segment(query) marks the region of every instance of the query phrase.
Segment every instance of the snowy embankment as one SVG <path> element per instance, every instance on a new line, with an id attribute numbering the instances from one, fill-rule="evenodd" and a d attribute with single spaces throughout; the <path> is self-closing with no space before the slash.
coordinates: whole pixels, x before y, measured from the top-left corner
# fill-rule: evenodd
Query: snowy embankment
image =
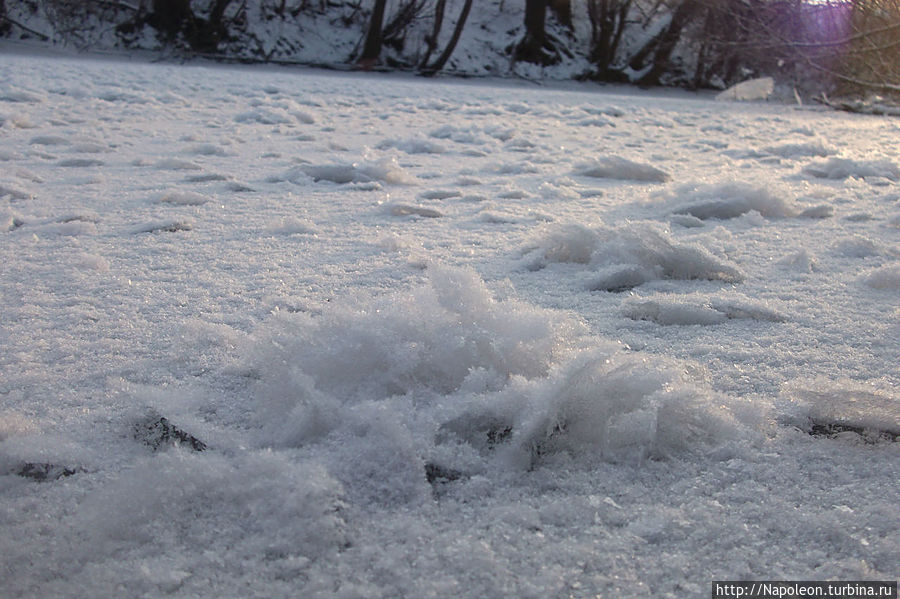
<path id="1" fill-rule="evenodd" d="M 269 70 L 9 57 L 0 66 L 0 305 L 3 315 L 0 361 L 0 593 L 4 596 L 134 596 L 399 597 L 708 596 L 710 579 L 894 579 L 900 558 L 897 509 L 900 358 L 900 124 L 885 119 L 755 104 L 730 105 L 683 94 L 656 96 L 581 86 L 557 89 Z"/>

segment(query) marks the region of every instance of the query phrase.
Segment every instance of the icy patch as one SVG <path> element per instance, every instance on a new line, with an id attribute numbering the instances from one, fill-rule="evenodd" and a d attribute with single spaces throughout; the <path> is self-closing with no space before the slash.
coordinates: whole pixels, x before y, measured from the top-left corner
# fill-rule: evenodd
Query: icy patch
<path id="1" fill-rule="evenodd" d="M 665 326 L 676 325 L 711 325 L 723 323 L 729 320 L 752 320 L 774 322 L 784 322 L 786 317 L 764 303 L 741 297 L 718 297 L 706 298 L 694 295 L 687 296 L 661 296 L 646 300 L 628 299 L 621 308 L 623 315 L 634 320 L 649 320 Z"/>
<path id="2" fill-rule="evenodd" d="M 864 284 L 874 289 L 894 291 L 900 291 L 900 265 L 895 264 L 876 269 L 862 277 L 861 280 Z"/>
<path id="3" fill-rule="evenodd" d="M 845 179 L 849 177 L 866 178 L 882 178 L 894 181 L 900 180 L 900 166 L 888 160 L 861 161 L 835 157 L 823 162 L 812 163 L 803 168 L 803 172 L 815 178 L 832 179 Z"/>
<path id="4" fill-rule="evenodd" d="M 650 224 L 590 228 L 575 224 L 547 226 L 539 237 L 523 249 L 524 265 L 531 270 L 543 268 L 552 263 L 578 263 L 588 265 L 593 272 L 588 288 L 593 290 L 622 291 L 654 280 L 667 279 L 701 279 L 740 282 L 744 276 L 737 267 L 717 258 L 700 245 L 676 242 L 669 233 Z"/>
<path id="5" fill-rule="evenodd" d="M 587 177 L 650 182 L 664 182 L 670 179 L 669 174 L 648 164 L 636 162 L 616 156 L 611 156 L 597 159 L 577 165 L 574 174 Z"/>
<path id="6" fill-rule="evenodd" d="M 726 182 L 715 184 L 689 184 L 675 189 L 675 202 L 685 202 L 670 211 L 675 214 L 686 214 L 702 220 L 715 219 L 733 219 L 754 210 L 766 218 L 783 218 L 797 215 L 798 211 L 787 203 L 784 199 L 775 195 L 766 188 L 743 182 Z"/>

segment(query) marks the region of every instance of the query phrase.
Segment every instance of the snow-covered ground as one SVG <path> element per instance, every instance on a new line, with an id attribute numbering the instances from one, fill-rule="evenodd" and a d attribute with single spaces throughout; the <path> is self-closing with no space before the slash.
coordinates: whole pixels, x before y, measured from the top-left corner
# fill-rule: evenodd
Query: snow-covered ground
<path id="1" fill-rule="evenodd" d="M 900 430 L 900 121 L 768 104 L 724 103 L 680 93 L 653 95 L 599 87 L 544 88 L 525 83 L 440 81 L 257 68 L 164 65 L 4 54 L 0 66 L 0 591 L 3 597 L 702 597 L 713 579 L 896 579 L 900 562 L 898 434 Z"/>

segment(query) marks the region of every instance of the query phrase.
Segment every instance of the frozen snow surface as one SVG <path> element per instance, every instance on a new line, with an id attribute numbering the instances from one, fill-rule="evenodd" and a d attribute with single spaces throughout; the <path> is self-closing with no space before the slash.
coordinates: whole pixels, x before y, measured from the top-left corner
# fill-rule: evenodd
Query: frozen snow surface
<path id="1" fill-rule="evenodd" d="M 900 451 L 900 273 L 900 123 L 885 118 L 758 104 L 724 103 L 683 93 L 650 94 L 572 84 L 555 88 L 505 82 L 451 82 L 277 69 L 169 65 L 12 55 L 0 61 L 0 591 L 2 597 L 705 597 L 712 579 L 896 579 L 900 562 Z"/>

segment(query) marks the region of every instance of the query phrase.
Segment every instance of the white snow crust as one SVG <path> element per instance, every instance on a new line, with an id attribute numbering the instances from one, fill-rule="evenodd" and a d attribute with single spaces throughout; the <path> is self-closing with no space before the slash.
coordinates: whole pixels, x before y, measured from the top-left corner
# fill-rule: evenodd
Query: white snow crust
<path id="1" fill-rule="evenodd" d="M 712 96 L 506 81 L 453 81 L 204 64 L 177 65 L 9 53 L 0 67 L 0 597 L 709 597 L 711 579 L 895 579 L 900 558 L 899 268 L 900 126 L 891 119 L 764 103 L 717 103 Z"/>

